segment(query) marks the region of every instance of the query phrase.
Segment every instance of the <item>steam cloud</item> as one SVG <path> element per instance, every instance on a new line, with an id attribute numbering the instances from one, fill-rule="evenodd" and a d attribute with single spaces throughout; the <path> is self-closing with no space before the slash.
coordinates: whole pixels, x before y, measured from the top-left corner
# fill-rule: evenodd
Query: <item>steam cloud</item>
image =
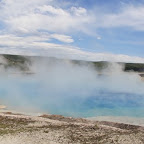
<path id="1" fill-rule="evenodd" d="M 144 111 L 142 110 L 144 107 L 144 83 L 138 75 L 132 72 L 127 73 L 122 71 L 123 67 L 122 65 L 111 63 L 109 67 L 100 72 L 93 67 L 93 65 L 76 65 L 67 60 L 67 61 L 60 62 L 40 60 L 33 60 L 33 65 L 32 63 L 31 69 L 35 74 L 31 75 L 27 75 L 19 74 L 19 70 L 14 72 L 9 70 L 7 73 L 1 66 L 0 75 L 0 96 L 1 104 L 7 105 L 9 109 L 14 109 L 18 111 L 41 112 L 69 115 L 72 116 L 82 116 L 109 115 L 127 115 L 129 112 L 129 115 L 133 115 L 134 113 L 140 116 Z"/>

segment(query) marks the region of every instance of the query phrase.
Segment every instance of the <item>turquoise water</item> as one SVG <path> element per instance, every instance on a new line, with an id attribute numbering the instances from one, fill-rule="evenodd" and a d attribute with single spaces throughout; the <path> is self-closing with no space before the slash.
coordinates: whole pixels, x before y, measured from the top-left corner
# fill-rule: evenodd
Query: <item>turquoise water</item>
<path id="1" fill-rule="evenodd" d="M 19 77 L 15 77 L 1 78 L 0 89 L 0 97 L 1 103 L 7 105 L 9 109 L 21 110 L 25 110 L 31 112 L 42 112 L 54 114 L 59 114 L 67 116 L 83 117 L 106 116 L 127 116 L 140 117 L 144 117 L 144 97 L 142 93 L 141 94 L 126 92 L 120 92 L 109 90 L 101 86 L 100 88 L 97 86 L 90 89 L 87 84 L 85 85 L 81 84 L 82 86 L 78 87 L 79 84 L 73 87 L 73 83 L 67 83 L 68 87 L 65 85 L 58 84 L 57 82 L 45 82 L 44 79 L 38 79 L 32 76 L 21 76 Z"/>

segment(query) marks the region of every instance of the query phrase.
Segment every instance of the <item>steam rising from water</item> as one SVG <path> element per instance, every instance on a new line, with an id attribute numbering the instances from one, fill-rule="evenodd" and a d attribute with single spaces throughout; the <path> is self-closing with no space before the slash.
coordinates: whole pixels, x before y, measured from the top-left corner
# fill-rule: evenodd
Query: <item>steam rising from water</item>
<path id="1" fill-rule="evenodd" d="M 20 111 L 39 112 L 45 112 L 58 114 L 62 114 L 72 116 L 83 116 L 110 115 L 116 115 L 139 116 L 144 116 L 144 83 L 138 75 L 134 73 L 127 73 L 122 71 L 123 67 L 122 65 L 114 64 L 110 64 L 109 67 L 100 72 L 93 67 L 93 65 L 77 65 L 73 64 L 69 61 L 58 62 L 48 61 L 40 61 L 34 60 L 31 69 L 35 74 L 31 75 L 25 75 L 17 74 L 20 72 L 2 72 L 5 71 L 1 69 L 0 80 L 0 96 L 1 104 L 5 104 L 11 109 L 15 109 Z"/>

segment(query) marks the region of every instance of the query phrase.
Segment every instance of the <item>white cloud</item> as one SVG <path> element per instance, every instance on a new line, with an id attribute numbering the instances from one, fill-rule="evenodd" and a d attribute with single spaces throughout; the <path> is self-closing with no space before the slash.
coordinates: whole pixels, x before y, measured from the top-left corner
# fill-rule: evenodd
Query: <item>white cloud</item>
<path id="1" fill-rule="evenodd" d="M 44 5 L 44 6 L 39 7 L 36 9 L 40 11 L 38 12 L 44 13 L 48 12 L 48 13 L 56 15 L 69 16 L 71 15 L 66 11 L 60 8 L 56 8 L 52 6 L 48 5 Z"/>
<path id="2" fill-rule="evenodd" d="M 144 28 L 144 5 L 138 6 L 129 5 L 122 7 L 120 11 L 116 13 L 110 13 L 101 15 L 101 17 L 99 17 L 99 24 L 98 22 L 96 23 L 97 27 L 109 28 L 118 27 L 126 27 L 133 28 L 135 30 L 142 30 L 143 32 Z"/>
<path id="3" fill-rule="evenodd" d="M 129 62 L 140 63 L 144 63 L 144 58 L 137 57 L 133 57 L 126 55 L 119 55 L 104 53 L 95 53 L 83 51 L 76 47 L 74 47 L 67 45 L 63 45 L 45 42 L 45 40 L 48 40 L 48 38 L 44 36 L 39 39 L 39 37 L 31 37 L 33 36 L 25 37 L 17 37 L 13 35 L 3 35 L 1 36 L 0 37 L 0 53 L 15 54 L 34 55 L 39 55 L 55 57 L 71 59 L 75 59 L 91 61 L 103 61 L 122 62 Z"/>
<path id="4" fill-rule="evenodd" d="M 144 30 L 144 6 L 131 6 L 123 7 L 120 12 L 114 13 L 104 13 L 100 12 L 96 13 L 91 10 L 91 12 L 84 8 L 80 7 L 74 7 L 64 8 L 53 5 L 53 0 L 24 0 L 26 1 L 18 0 L 2 0 L 0 3 L 0 21 L 5 25 L 4 29 L 0 31 L 0 46 L 1 52 L 17 54 L 22 54 L 45 55 L 61 57 L 75 59 L 79 59 L 97 61 L 107 61 L 105 60 L 114 61 L 137 62 L 144 62 L 144 58 L 134 57 L 130 57 L 126 55 L 119 55 L 96 53 L 86 52 L 81 50 L 76 47 L 73 47 L 67 44 L 73 43 L 74 39 L 70 36 L 74 33 L 82 32 L 86 34 L 93 34 L 97 35 L 97 40 L 102 38 L 96 32 L 98 28 L 126 27 L 130 27 L 136 30 Z M 59 44 L 50 43 L 54 39 L 66 44 Z"/>
<path id="5" fill-rule="evenodd" d="M 41 44 L 45 42 L 46 43 L 48 42 L 46 41 L 51 41 L 51 39 L 56 39 L 63 42 L 68 43 L 74 42 L 73 41 L 73 40 L 70 36 L 62 35 L 55 34 L 49 35 L 51 34 L 47 35 L 49 34 L 45 35 L 31 36 L 19 37 L 21 36 L 9 35 L 0 35 L 0 45 L 3 46 L 10 46 L 21 47 L 21 46 L 25 47 L 29 47 L 35 43 L 39 43 Z"/>
<path id="6" fill-rule="evenodd" d="M 101 40 L 101 37 L 99 36 L 96 37 L 98 38 L 96 39 Z"/>
<path id="7" fill-rule="evenodd" d="M 52 5 L 53 0 L 25 0 L 24 2 L 21 0 L 2 0 L 0 3 L 0 19 L 5 25 L 5 30 L 1 31 L 0 40 L 0 46 L 6 51 L 10 51 L 14 50 L 14 52 L 27 51 L 28 49 L 32 53 L 39 50 L 39 54 L 44 52 L 40 52 L 40 50 L 48 50 L 52 52 L 57 54 L 59 53 L 55 50 L 59 48 L 60 54 L 58 55 L 62 55 L 62 53 L 66 53 L 63 51 L 74 51 L 74 47 L 72 50 L 71 47 L 72 46 L 54 44 L 49 42 L 54 39 L 64 43 L 71 43 L 75 40 L 70 36 L 65 33 L 71 33 L 80 31 L 85 33 L 89 33 L 88 26 L 91 23 L 92 17 L 87 14 L 87 10 L 81 7 L 75 8 L 77 7 L 71 7 L 67 9 L 56 7 Z"/>
<path id="8" fill-rule="evenodd" d="M 88 11 L 84 8 L 80 7 L 76 8 L 78 7 L 72 7 L 71 10 L 76 16 L 86 16 L 87 12 Z"/>
<path id="9" fill-rule="evenodd" d="M 50 4 L 51 0 L 37 0 L 29 2 L 29 0 L 25 0 L 25 3 L 21 0 L 7 0 L 5 1 L 3 0 L 0 5 L 1 6 L 0 11 L 0 19 L 6 24 L 8 29 L 14 31 L 23 30 L 26 32 L 37 31 L 41 29 L 56 33 L 63 32 L 75 32 L 79 31 L 86 32 L 87 30 L 87 25 L 92 22 L 92 18 L 89 14 L 88 16 L 86 9 L 82 8 L 76 8 L 72 7 L 73 11 L 72 13 L 71 8 L 67 9 L 58 8 L 51 5 Z M 73 12 L 75 12 L 75 15 L 73 15 Z M 82 15 L 85 14 L 85 16 Z"/>
<path id="10" fill-rule="evenodd" d="M 66 43 L 71 43 L 75 41 L 69 36 L 56 34 L 52 34 L 51 37 L 58 40 Z"/>

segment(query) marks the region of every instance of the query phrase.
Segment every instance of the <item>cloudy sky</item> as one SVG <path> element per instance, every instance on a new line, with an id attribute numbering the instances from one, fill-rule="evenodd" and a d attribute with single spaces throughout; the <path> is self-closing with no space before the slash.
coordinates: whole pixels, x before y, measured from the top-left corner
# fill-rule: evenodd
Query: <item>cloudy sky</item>
<path id="1" fill-rule="evenodd" d="M 18 54 L 31 55 L 37 55 L 54 56 L 63 58 L 78 59 L 97 61 L 107 60 L 112 61 L 139 62 L 144 63 L 144 0 L 0 0 L 0 53 Z"/>

